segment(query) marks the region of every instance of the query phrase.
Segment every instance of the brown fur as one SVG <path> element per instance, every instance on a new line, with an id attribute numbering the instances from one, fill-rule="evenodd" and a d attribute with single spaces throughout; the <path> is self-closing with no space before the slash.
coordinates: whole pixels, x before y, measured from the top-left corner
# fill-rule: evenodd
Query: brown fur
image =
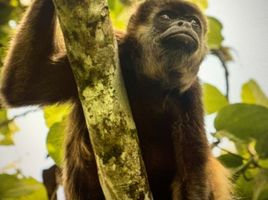
<path id="1" fill-rule="evenodd" d="M 150 0 L 140 6 L 130 20 L 129 27 L 126 35 L 118 34 L 120 39 L 119 44 L 120 62 L 133 115 L 138 131 L 142 153 L 148 175 L 149 182 L 155 199 L 164 200 L 231 200 L 230 187 L 227 172 L 211 155 L 204 128 L 200 86 L 196 77 L 199 66 L 206 53 L 205 39 L 206 27 L 206 22 L 201 12 L 194 5 L 178 0 L 168 0 L 154 1 Z M 79 102 L 75 83 L 65 51 L 56 44 L 54 39 L 55 29 L 55 23 L 54 8 L 51 0 L 35 0 L 24 17 L 9 50 L 4 66 L 1 87 L 2 101 L 12 107 L 37 104 L 44 105 L 71 100 L 73 104 L 73 111 L 70 117 L 70 122 L 66 137 L 64 176 L 64 185 L 67 199 L 71 200 L 104 199 L 97 175 L 97 170 L 80 102 Z M 186 57 L 182 49 L 179 54 L 164 54 L 154 40 L 153 23 L 154 16 L 163 7 L 182 8 L 198 14 L 204 27 L 199 35 L 198 51 Z M 172 77 L 172 72 L 179 74 L 176 78 Z"/>

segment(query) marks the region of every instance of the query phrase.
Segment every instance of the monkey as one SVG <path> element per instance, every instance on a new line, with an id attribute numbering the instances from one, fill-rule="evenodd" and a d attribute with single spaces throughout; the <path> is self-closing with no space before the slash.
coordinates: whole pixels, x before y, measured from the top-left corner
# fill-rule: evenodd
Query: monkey
<path id="1" fill-rule="evenodd" d="M 201 89 L 197 74 L 201 63 L 207 52 L 206 40 L 207 28 L 207 22 L 205 16 L 197 6 L 184 0 L 147 0 L 139 5 L 129 21 L 126 33 L 117 37 L 120 65 L 134 121 L 137 128 L 140 146 L 148 177 L 149 184 L 155 200 L 232 200 L 231 184 L 229 182 L 229 172 L 212 156 L 204 128 L 204 115 Z M 70 101 L 73 105 L 65 138 L 65 157 L 63 171 L 63 182 L 67 200 L 98 200 L 105 199 L 98 177 L 96 164 L 91 144 L 75 82 L 70 66 L 65 47 L 58 44 L 58 38 L 56 32 L 57 23 L 55 10 L 52 0 L 34 0 L 26 12 L 12 41 L 5 60 L 2 75 L 0 88 L 2 101 L 8 107 L 15 107 L 31 105 L 37 105 L 41 106 Z"/>

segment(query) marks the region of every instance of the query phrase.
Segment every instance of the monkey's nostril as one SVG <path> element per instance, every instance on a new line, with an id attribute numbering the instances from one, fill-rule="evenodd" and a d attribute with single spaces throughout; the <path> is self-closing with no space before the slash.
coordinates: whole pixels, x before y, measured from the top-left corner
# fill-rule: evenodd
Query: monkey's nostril
<path id="1" fill-rule="evenodd" d="M 182 26 L 184 24 L 183 21 L 179 21 L 178 24 L 178 26 Z"/>

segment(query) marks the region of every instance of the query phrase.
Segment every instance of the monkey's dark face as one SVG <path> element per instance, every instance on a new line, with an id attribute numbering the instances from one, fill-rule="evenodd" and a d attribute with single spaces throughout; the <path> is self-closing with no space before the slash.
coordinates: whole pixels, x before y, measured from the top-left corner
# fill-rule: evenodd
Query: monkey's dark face
<path id="1" fill-rule="evenodd" d="M 157 14 L 154 18 L 154 31 L 156 35 L 157 42 L 165 49 L 172 51 L 180 51 L 181 53 L 190 54 L 194 53 L 198 49 L 201 37 L 202 37 L 202 23 L 199 17 L 194 13 L 185 12 L 185 8 L 178 7 L 182 9 L 165 8 Z"/>
<path id="2" fill-rule="evenodd" d="M 159 1 L 155 0 L 148 0 L 141 5 L 137 12 L 130 21 L 129 25 L 128 34 L 135 38 L 141 47 L 142 55 L 142 64 L 139 69 L 139 73 L 150 79 L 158 81 L 165 87 L 168 89 L 178 88 L 182 92 L 188 89 L 196 79 L 199 66 L 203 59 L 206 53 L 206 38 L 207 26 L 205 17 L 199 9 L 194 5 L 188 2 L 181 0 L 163 0 Z"/>

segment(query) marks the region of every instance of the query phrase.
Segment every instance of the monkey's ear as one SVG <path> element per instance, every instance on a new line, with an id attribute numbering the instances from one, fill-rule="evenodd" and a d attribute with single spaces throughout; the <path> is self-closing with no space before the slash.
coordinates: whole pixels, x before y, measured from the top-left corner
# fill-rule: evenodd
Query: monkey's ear
<path id="1" fill-rule="evenodd" d="M 117 30 L 115 30 L 114 33 L 118 44 L 121 44 L 126 34 L 125 32 Z"/>

